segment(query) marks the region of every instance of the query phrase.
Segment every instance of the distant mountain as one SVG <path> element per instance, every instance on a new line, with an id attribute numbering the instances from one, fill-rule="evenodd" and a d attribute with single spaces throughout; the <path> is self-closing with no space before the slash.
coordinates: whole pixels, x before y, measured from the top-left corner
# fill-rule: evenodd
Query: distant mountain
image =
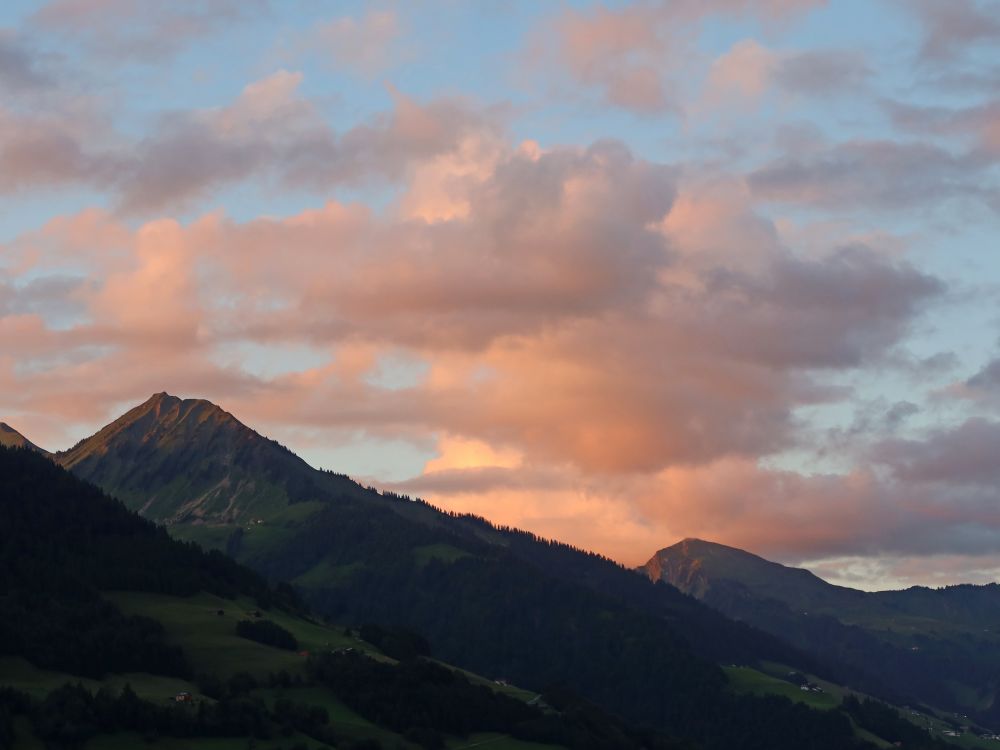
<path id="1" fill-rule="evenodd" d="M 28 448 L 34 451 L 47 455 L 49 453 L 42 449 L 30 441 L 17 431 L 4 422 L 0 422 L 0 446 L 9 448 L 18 447 Z"/>
<path id="2" fill-rule="evenodd" d="M 686 593 L 703 600 L 710 599 L 712 588 L 739 584 L 752 596 L 759 599 L 777 599 L 798 610 L 807 611 L 811 608 L 836 608 L 840 613 L 860 603 L 865 597 L 863 592 L 830 584 L 807 570 L 781 565 L 740 549 L 698 539 L 689 538 L 656 553 L 642 568 L 651 580 L 668 582 Z"/>
<path id="3" fill-rule="evenodd" d="M 688 539 L 658 552 L 640 569 L 652 580 L 670 583 L 723 613 L 771 633 L 839 668 L 842 681 L 902 700 L 918 700 L 975 714 L 993 722 L 1000 718 L 1000 585 L 980 586 L 964 585 L 935 589 L 916 587 L 900 591 L 865 592 L 829 584 L 806 570 L 784 566 L 739 549 L 695 539 Z"/>
<path id="4" fill-rule="evenodd" d="M 115 493 L 145 516 L 165 522 L 173 536 L 225 551 L 274 580 L 289 580 L 317 611 L 342 621 L 399 624 L 427 635 L 437 656 L 481 674 L 496 675 L 538 690 L 559 682 L 625 717 L 703 740 L 707 748 L 735 747 L 746 738 L 758 736 L 760 746 L 778 747 L 756 719 L 764 709 L 777 721 L 807 732 L 812 719 L 789 706 L 757 706 L 753 697 L 733 698 L 716 663 L 782 662 L 820 673 L 824 666 L 776 638 L 729 619 L 666 584 L 655 584 L 605 558 L 512 529 L 495 527 L 483 519 L 446 514 L 421 501 L 364 488 L 341 475 L 315 470 L 282 446 L 264 438 L 212 403 L 158 394 L 56 459 L 61 465 Z M 844 747 L 830 739 L 813 747 Z"/>

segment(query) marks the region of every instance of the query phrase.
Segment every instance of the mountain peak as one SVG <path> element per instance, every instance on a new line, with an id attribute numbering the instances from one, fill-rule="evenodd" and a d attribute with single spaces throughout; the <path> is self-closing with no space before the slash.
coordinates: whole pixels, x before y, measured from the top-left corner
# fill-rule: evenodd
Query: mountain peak
<path id="1" fill-rule="evenodd" d="M 724 588 L 732 592 L 734 584 L 741 590 L 766 598 L 791 599 L 803 609 L 808 609 L 812 602 L 830 597 L 832 592 L 849 592 L 822 580 L 806 569 L 785 566 L 738 548 L 694 538 L 688 538 L 658 551 L 640 570 L 652 580 L 663 580 L 698 598 L 705 598 L 712 589 Z M 851 597 L 858 592 L 850 592 Z"/>
<path id="2" fill-rule="evenodd" d="M 56 456 L 56 461 L 78 476 L 99 485 L 147 517 L 170 524 L 183 522 L 223 525 L 258 519 L 283 510 L 290 502 L 325 498 L 358 490 L 352 481 L 324 476 L 281 445 L 258 434 L 222 408 L 206 399 L 184 399 L 159 391 L 92 436 Z"/>
<path id="3" fill-rule="evenodd" d="M 736 558 L 754 559 L 770 564 L 774 564 L 752 553 L 742 549 L 720 543 L 693 537 L 688 537 L 675 544 L 658 551 L 654 557 L 669 555 L 700 556 L 718 556 Z"/>
<path id="4" fill-rule="evenodd" d="M 152 406 L 168 402 L 180 401 L 181 399 L 168 393 L 165 391 L 160 391 L 162 392 L 155 393 L 143 404 Z"/>
<path id="5" fill-rule="evenodd" d="M 235 421 L 234 417 L 217 405 L 205 399 L 183 399 L 163 391 L 154 394 L 144 402 L 125 414 L 122 418 L 132 415 L 138 417 L 152 412 L 158 417 L 172 417 L 181 414 L 188 414 L 194 411 L 201 413 L 210 413 L 227 416 Z"/>
<path id="6" fill-rule="evenodd" d="M 68 451 L 59 454 L 58 459 L 61 464 L 72 469 L 96 455 L 104 455 L 110 450 L 121 450 L 126 448 L 133 453 L 137 450 L 156 447 L 164 442 L 190 441 L 196 438 L 204 442 L 212 437 L 209 433 L 221 429 L 250 434 L 254 434 L 233 416 L 212 402 L 202 399 L 182 399 L 164 391 L 154 394 L 144 402 L 134 407 L 92 436 L 82 441 Z"/>
<path id="7" fill-rule="evenodd" d="M 48 452 L 33 443 L 15 429 L 5 422 L 0 422 L 0 446 L 9 447 L 23 447 L 48 455 Z"/>

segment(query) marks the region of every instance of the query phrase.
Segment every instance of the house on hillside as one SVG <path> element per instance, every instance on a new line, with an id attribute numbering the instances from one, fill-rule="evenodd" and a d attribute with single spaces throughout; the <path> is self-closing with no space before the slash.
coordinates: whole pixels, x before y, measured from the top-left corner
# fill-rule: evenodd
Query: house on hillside
<path id="1" fill-rule="evenodd" d="M 191 693 L 186 691 L 182 691 L 177 693 L 174 697 L 174 701 L 178 703 L 187 703 L 193 701 L 193 697 Z"/>

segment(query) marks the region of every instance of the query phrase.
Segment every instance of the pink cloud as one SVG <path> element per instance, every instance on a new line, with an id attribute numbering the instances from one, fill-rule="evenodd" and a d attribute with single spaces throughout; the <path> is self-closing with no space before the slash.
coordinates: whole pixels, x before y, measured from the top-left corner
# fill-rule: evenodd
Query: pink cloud
<path id="1" fill-rule="evenodd" d="M 715 0 L 711 2 L 676 1 L 648 1 L 612 8 L 600 4 L 586 10 L 564 9 L 536 39 L 529 55 L 534 70 L 562 67 L 574 82 L 596 92 L 602 101 L 643 115 L 652 115 L 679 111 L 680 78 L 691 75 L 699 55 L 693 33 L 705 19 L 721 16 L 751 16 L 770 22 L 786 18 L 825 4 L 823 0 Z"/>
<path id="2" fill-rule="evenodd" d="M 780 51 L 769 49 L 753 39 L 745 39 L 733 45 L 730 50 L 715 60 L 708 73 L 705 97 L 708 104 L 713 105 L 754 103 L 772 90 L 796 96 L 827 97 L 848 92 L 857 92 L 871 73 L 859 54 L 837 50 Z"/>
<path id="3" fill-rule="evenodd" d="M 473 138 L 496 139 L 502 135 L 506 117 L 502 107 L 482 107 L 459 97 L 438 97 L 425 102 L 414 99 L 389 86 L 393 107 L 340 133 L 335 131 L 314 104 L 299 92 L 303 77 L 299 72 L 279 70 L 245 86 L 233 100 L 222 106 L 164 113 L 154 117 L 151 130 L 140 137 L 122 133 L 89 102 L 59 101 L 37 113 L 34 108 L 0 109 L 0 194 L 72 187 L 88 187 L 109 195 L 121 215 L 140 216 L 187 208 L 216 194 L 220 189 L 252 178 L 262 185 L 324 193 L 334 186 L 379 184 L 400 179 L 422 164 L 460 153 Z"/>
<path id="4" fill-rule="evenodd" d="M 1 350 L 33 367 L 0 366 L 0 391 L 30 437 L 53 447 L 70 438 L 72 424 L 93 425 L 159 389 L 215 399 L 250 423 L 291 431 L 304 429 L 426 441 L 428 435 L 442 435 L 441 454 L 413 486 L 449 507 L 476 510 L 500 502 L 489 514 L 633 561 L 678 535 L 699 534 L 787 554 L 877 548 L 901 535 L 904 500 L 865 471 L 815 478 L 761 468 L 760 460 L 797 443 L 796 408 L 837 396 L 820 376 L 879 363 L 943 286 L 899 257 L 861 246 L 794 252 L 736 179 L 705 183 L 683 178 L 677 170 L 640 159 L 618 142 L 600 141 L 587 148 L 512 147 L 493 140 L 487 150 L 435 165 L 460 174 L 461 209 L 426 220 L 402 207 L 382 213 L 336 202 L 286 217 L 237 222 L 214 213 L 186 225 L 165 218 L 131 228 L 98 211 L 64 218 L 13 244 L 33 254 L 32 275 L 77 271 L 81 305 L 72 324 L 55 328 L 38 315 L 0 316 Z M 326 363 L 266 378 L 232 356 L 236 345 L 296 344 L 330 354 Z M 452 142 L 450 129 L 422 105 L 403 103 L 384 130 L 427 155 Z M 238 104 L 263 122 L 295 100 L 295 78 L 289 73 L 249 90 Z M 372 381 L 383 355 L 395 351 L 427 366 L 425 375 L 397 388 Z M 847 534 L 863 518 L 870 519 L 871 535 Z M 24 271 L 4 270 L 1 280 L 17 287 Z M 211 126 L 242 128 L 219 111 Z M 52 414 L 65 416 L 64 433 L 52 433 Z"/>
<path id="5" fill-rule="evenodd" d="M 340 17 L 321 23 L 310 35 L 310 43 L 335 66 L 355 70 L 367 76 L 373 75 L 391 63 L 393 56 L 393 45 L 399 38 L 402 32 L 400 21 L 396 13 L 390 10 L 368 10 L 361 18 Z"/>

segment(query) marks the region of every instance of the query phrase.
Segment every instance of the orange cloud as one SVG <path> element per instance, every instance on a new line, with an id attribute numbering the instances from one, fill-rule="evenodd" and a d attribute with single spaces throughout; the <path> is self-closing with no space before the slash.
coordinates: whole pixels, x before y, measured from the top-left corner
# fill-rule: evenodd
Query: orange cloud
<path id="1" fill-rule="evenodd" d="M 477 511 L 634 561 L 675 537 L 697 534 L 789 554 L 877 545 L 898 532 L 899 499 L 867 472 L 812 478 L 761 468 L 761 460 L 797 443 L 796 409 L 837 396 L 819 374 L 852 370 L 884 357 L 942 285 L 897 257 L 859 246 L 795 252 L 751 205 L 748 191 L 735 179 L 699 182 L 638 158 L 620 143 L 605 140 L 586 148 L 510 147 L 486 130 L 481 140 L 423 163 L 397 207 L 383 214 L 336 202 L 291 216 L 238 222 L 214 213 L 186 225 L 164 218 L 131 229 L 95 212 L 62 220 L 15 245 L 45 244 L 30 269 L 33 274 L 74 270 L 82 308 L 70 327 L 25 314 L 0 316 L 3 351 L 33 362 L 31 372 L 0 368 L 6 408 L 27 416 L 26 433 L 49 446 L 52 413 L 65 414 L 68 427 L 109 418 L 126 403 L 162 389 L 215 399 L 247 421 L 288 429 L 409 440 L 425 449 L 429 434 L 441 440 L 418 478 L 402 485 L 450 508 Z M 305 344 L 328 360 L 278 375 L 255 375 L 251 361 L 240 362 L 238 347 Z M 264 117 L 290 100 L 295 78 L 279 77 L 250 92 L 243 103 Z M 429 368 L 421 377 L 388 386 L 374 378 L 386 356 L 400 354 Z M 440 128 L 406 106 L 400 109 L 404 139 L 437 143 Z M 407 209 L 444 184 L 451 185 L 460 204 L 422 216 Z M 862 517 L 873 528 L 870 538 L 857 536 Z M 110 238 L 114 252 L 99 249 Z"/>

